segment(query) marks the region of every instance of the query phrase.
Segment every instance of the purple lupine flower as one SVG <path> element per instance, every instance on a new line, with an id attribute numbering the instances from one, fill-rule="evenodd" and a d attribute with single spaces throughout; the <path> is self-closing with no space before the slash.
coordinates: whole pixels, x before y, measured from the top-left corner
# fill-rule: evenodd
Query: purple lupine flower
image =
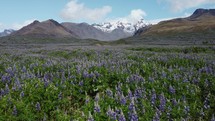
<path id="1" fill-rule="evenodd" d="M 6 84 L 5 89 L 4 93 L 5 91 L 5 95 L 9 94 L 10 90 L 8 86 L 8 84 Z"/>
<path id="2" fill-rule="evenodd" d="M 24 73 L 28 72 L 27 71 L 26 67 L 24 66 L 23 65 L 22 72 Z"/>
<path id="3" fill-rule="evenodd" d="M 116 101 L 120 100 L 119 99 L 118 93 L 115 92 L 114 96 Z"/>
<path id="4" fill-rule="evenodd" d="M 138 116 L 134 107 L 133 110 L 129 112 L 129 117 L 130 121 L 138 121 Z"/>
<path id="5" fill-rule="evenodd" d="M 189 82 L 189 81 L 187 78 L 182 81 L 185 83 Z"/>
<path id="6" fill-rule="evenodd" d="M 159 110 L 163 112 L 165 109 L 166 104 L 166 100 L 163 93 L 162 93 L 159 98 L 160 98 L 160 101 Z"/>
<path id="7" fill-rule="evenodd" d="M 23 90 L 20 94 L 20 97 L 23 98 L 24 97 L 24 93 Z"/>
<path id="8" fill-rule="evenodd" d="M 129 110 L 132 111 L 135 107 L 134 97 L 133 97 L 129 105 Z"/>
<path id="9" fill-rule="evenodd" d="M 18 89 L 21 90 L 22 86 L 21 88 L 21 84 L 18 78 L 15 79 L 15 84 Z"/>
<path id="10" fill-rule="evenodd" d="M 195 84 L 198 84 L 199 82 L 199 80 L 195 78 L 194 78 L 192 82 Z"/>
<path id="11" fill-rule="evenodd" d="M 84 78 L 88 78 L 89 77 L 89 73 L 87 71 L 83 71 L 83 74 L 82 74 Z"/>
<path id="12" fill-rule="evenodd" d="M 128 97 L 131 101 L 133 96 L 133 95 L 129 87 L 128 90 Z"/>
<path id="13" fill-rule="evenodd" d="M 116 120 L 117 113 L 112 109 L 111 108 L 109 104 L 108 108 L 107 113 L 106 111 L 107 116 L 114 120 Z"/>
<path id="14" fill-rule="evenodd" d="M 190 109 L 190 107 L 188 106 L 184 106 L 184 111 L 186 115 L 189 113 Z"/>
<path id="15" fill-rule="evenodd" d="M 118 121 L 126 121 L 126 119 L 123 113 L 122 109 L 120 109 L 120 113 L 118 117 Z"/>
<path id="16" fill-rule="evenodd" d="M 47 88 L 49 84 L 48 80 L 44 80 L 44 87 Z"/>
<path id="17" fill-rule="evenodd" d="M 138 86 L 138 89 L 137 87 L 134 93 L 135 97 L 138 98 L 142 98 L 142 92 L 143 94 L 142 88 L 141 90 Z"/>
<path id="18" fill-rule="evenodd" d="M 171 84 L 169 87 L 169 91 L 171 94 L 175 94 L 175 89 Z"/>
<path id="19" fill-rule="evenodd" d="M 86 96 L 86 98 L 85 103 L 88 104 L 90 100 L 89 96 Z"/>
<path id="20" fill-rule="evenodd" d="M 120 114 L 120 110 L 116 107 L 115 108 L 115 112 L 118 114 Z"/>
<path id="21" fill-rule="evenodd" d="M 119 83 L 119 85 L 115 87 L 117 92 L 121 93 L 122 92 L 121 89 L 121 85 Z"/>
<path id="22" fill-rule="evenodd" d="M 35 106 L 37 111 L 40 111 L 41 109 L 40 103 L 38 101 Z"/>
<path id="23" fill-rule="evenodd" d="M 150 77 L 148 78 L 149 82 L 153 82 L 152 83 L 154 82 L 154 78 Z"/>
<path id="24" fill-rule="evenodd" d="M 96 102 L 98 102 L 100 98 L 99 93 L 97 93 L 95 99 Z"/>
<path id="25" fill-rule="evenodd" d="M 3 90 L 1 87 L 0 94 L 2 96 L 6 95 L 5 94 L 4 88 Z"/>
<path id="26" fill-rule="evenodd" d="M 153 121 L 160 121 L 160 117 L 159 112 L 156 111 L 154 118 L 153 116 Z"/>
<path id="27" fill-rule="evenodd" d="M 90 111 L 89 112 L 88 120 L 86 121 L 94 121 L 93 117 Z"/>
<path id="28" fill-rule="evenodd" d="M 17 116 L 18 112 L 16 106 L 14 105 L 12 114 L 15 116 Z"/>
<path id="29" fill-rule="evenodd" d="M 144 78 L 143 77 L 136 74 L 135 74 L 131 75 L 131 76 L 127 78 L 127 82 L 131 83 L 138 82 L 144 82 Z"/>
<path id="30" fill-rule="evenodd" d="M 83 86 L 84 84 L 83 80 L 79 82 L 79 86 Z"/>
<path id="31" fill-rule="evenodd" d="M 2 75 L 1 80 L 3 83 L 6 83 L 7 79 L 7 75 Z"/>
<path id="32" fill-rule="evenodd" d="M 107 113 L 106 111 L 107 116 L 111 117 L 112 111 L 111 107 L 110 106 L 109 104 L 108 108 Z"/>
<path id="33" fill-rule="evenodd" d="M 112 120 L 116 120 L 117 118 L 117 114 L 112 108 L 111 118 Z"/>
<path id="34" fill-rule="evenodd" d="M 166 78 L 167 76 L 166 72 L 163 71 L 162 74 L 162 78 Z"/>
<path id="35" fill-rule="evenodd" d="M 126 104 L 126 97 L 125 99 L 123 92 L 120 96 L 120 102 L 123 106 L 124 105 Z"/>
<path id="36" fill-rule="evenodd" d="M 175 98 L 173 100 L 172 98 L 172 103 L 175 107 L 178 103 Z"/>
<path id="37" fill-rule="evenodd" d="M 156 99 L 157 98 L 156 93 L 154 90 L 153 93 L 151 97 L 151 103 L 154 107 Z"/>
<path id="38" fill-rule="evenodd" d="M 100 75 L 97 71 L 94 71 L 94 73 L 97 79 Z"/>
<path id="39" fill-rule="evenodd" d="M 106 91 L 106 93 L 109 97 L 113 97 L 113 92 L 108 88 Z"/>
<path id="40" fill-rule="evenodd" d="M 99 113 L 101 112 L 100 107 L 98 103 L 99 102 L 94 102 L 94 112 Z"/>

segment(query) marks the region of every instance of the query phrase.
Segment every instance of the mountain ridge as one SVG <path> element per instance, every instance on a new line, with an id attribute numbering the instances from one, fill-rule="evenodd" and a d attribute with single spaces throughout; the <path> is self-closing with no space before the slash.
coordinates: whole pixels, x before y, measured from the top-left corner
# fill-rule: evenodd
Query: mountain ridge
<path id="1" fill-rule="evenodd" d="M 77 38 L 77 35 L 76 35 L 71 31 L 67 29 L 59 23 L 56 21 L 52 19 L 51 19 L 44 21 L 40 22 L 36 20 L 30 24 L 13 33 L 13 34 L 10 35 L 13 36 L 19 36 L 17 35 L 26 36 L 41 37 L 55 37 L 59 38 L 68 37 L 73 37 Z"/>

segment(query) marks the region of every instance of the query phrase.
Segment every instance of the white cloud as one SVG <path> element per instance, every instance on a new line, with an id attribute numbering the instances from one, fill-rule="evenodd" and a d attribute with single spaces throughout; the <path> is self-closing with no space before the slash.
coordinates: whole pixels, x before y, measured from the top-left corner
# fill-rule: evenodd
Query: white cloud
<path id="1" fill-rule="evenodd" d="M 131 10 L 130 14 L 127 16 L 114 19 L 110 20 L 108 19 L 105 21 L 115 22 L 119 21 L 127 23 L 127 22 L 131 23 L 135 23 L 141 19 L 142 19 L 147 15 L 146 12 L 140 9 L 133 9 L 135 10 Z"/>
<path id="2" fill-rule="evenodd" d="M 210 4 L 215 4 L 215 0 L 156 0 L 160 3 L 163 2 L 168 3 L 168 4 L 173 12 L 180 12 L 186 9 L 197 7 L 201 5 Z"/>
<path id="3" fill-rule="evenodd" d="M 88 8 L 88 7 L 83 4 L 85 3 L 79 3 L 78 0 L 71 0 L 65 7 L 62 11 L 60 15 L 63 19 L 68 20 L 81 20 L 79 19 L 85 20 L 96 21 L 100 19 L 102 19 L 107 16 L 106 15 L 112 11 L 112 7 L 108 6 L 104 6 L 100 8 Z"/>
<path id="4" fill-rule="evenodd" d="M 30 19 L 32 20 L 27 20 L 21 23 L 15 23 L 10 26 L 10 29 L 18 30 L 27 25 L 33 22 L 35 19 Z"/>

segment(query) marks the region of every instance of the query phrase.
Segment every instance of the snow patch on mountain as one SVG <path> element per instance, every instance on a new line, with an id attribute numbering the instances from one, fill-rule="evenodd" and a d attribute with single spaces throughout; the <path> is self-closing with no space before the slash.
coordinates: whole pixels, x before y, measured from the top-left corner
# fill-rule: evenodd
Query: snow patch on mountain
<path id="1" fill-rule="evenodd" d="M 106 22 L 99 24 L 92 24 L 92 26 L 105 32 L 111 33 L 113 30 L 118 29 L 122 30 L 127 33 L 132 33 L 132 34 L 139 29 L 149 25 L 151 24 L 147 23 L 144 19 L 142 19 L 140 20 L 135 23 L 124 22 L 120 21 L 114 22 Z"/>

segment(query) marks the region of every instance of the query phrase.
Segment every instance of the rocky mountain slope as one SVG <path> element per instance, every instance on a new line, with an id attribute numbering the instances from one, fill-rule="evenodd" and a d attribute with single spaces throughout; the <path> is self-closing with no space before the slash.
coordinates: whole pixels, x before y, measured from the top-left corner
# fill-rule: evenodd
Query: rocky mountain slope
<path id="1" fill-rule="evenodd" d="M 205 41 L 205 42 L 214 43 L 215 37 L 215 9 L 197 9 L 192 15 L 186 18 L 180 18 L 164 21 L 161 22 L 156 25 L 149 26 L 141 29 L 136 32 L 133 38 L 138 39 L 144 41 L 159 41 L 169 43 L 167 42 L 176 41 L 190 41 L 190 43 L 197 43 Z M 165 41 L 168 40 L 170 41 Z"/>
<path id="2" fill-rule="evenodd" d="M 80 39 L 94 39 L 98 40 L 105 41 L 115 40 L 128 37 L 133 35 L 129 33 L 127 33 L 119 29 L 115 29 L 115 30 L 109 33 L 110 32 L 105 32 L 101 30 L 94 27 L 93 26 L 86 23 L 79 23 L 81 24 L 67 22 L 66 23 L 62 23 L 63 26 L 69 30 L 74 32 Z"/>
<path id="3" fill-rule="evenodd" d="M 15 36 L 29 36 L 41 38 L 50 38 L 48 37 L 55 38 L 72 37 L 73 37 L 77 38 L 78 36 L 74 34 L 75 33 L 67 29 L 63 26 L 57 22 L 51 19 L 49 19 L 49 20 L 41 22 L 37 21 L 35 21 L 32 23 L 15 32 L 12 34 L 10 35 Z"/>

